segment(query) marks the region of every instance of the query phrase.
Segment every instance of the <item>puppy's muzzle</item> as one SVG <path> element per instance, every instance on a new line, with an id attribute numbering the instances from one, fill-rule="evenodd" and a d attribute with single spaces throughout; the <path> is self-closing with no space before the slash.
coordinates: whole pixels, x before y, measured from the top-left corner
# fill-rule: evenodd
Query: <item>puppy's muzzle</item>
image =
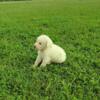
<path id="1" fill-rule="evenodd" d="M 37 43 L 35 43 L 34 46 L 35 49 L 37 49 Z"/>

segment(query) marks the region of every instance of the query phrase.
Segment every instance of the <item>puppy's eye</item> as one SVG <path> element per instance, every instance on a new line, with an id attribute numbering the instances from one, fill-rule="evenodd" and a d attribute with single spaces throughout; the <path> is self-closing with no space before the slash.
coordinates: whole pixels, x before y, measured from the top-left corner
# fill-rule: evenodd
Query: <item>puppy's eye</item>
<path id="1" fill-rule="evenodd" d="M 41 42 L 38 43 L 41 45 Z"/>

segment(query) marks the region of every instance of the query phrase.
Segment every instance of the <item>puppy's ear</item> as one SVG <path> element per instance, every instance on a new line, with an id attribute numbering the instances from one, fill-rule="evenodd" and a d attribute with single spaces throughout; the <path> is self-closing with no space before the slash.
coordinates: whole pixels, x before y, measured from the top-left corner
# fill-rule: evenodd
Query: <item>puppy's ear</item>
<path id="1" fill-rule="evenodd" d="M 48 39 L 47 42 L 47 48 L 52 46 L 53 43 L 51 39 Z"/>

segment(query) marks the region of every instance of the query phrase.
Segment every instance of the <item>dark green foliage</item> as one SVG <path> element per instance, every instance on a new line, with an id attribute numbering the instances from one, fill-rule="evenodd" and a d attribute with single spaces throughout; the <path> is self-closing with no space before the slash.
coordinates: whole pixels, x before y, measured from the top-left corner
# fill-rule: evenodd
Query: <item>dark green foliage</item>
<path id="1" fill-rule="evenodd" d="M 98 0 L 34 0 L 30 2 L 23 2 L 19 3 L 19 2 L 0 3 L 0 100 L 100 100 L 100 1 Z M 32 65 L 35 61 L 37 54 L 35 49 L 34 51 L 33 45 L 36 39 L 40 34 L 46 34 L 50 36 L 55 43 L 59 45 L 65 49 L 67 56 L 67 61 L 63 64 L 52 64 L 43 69 L 38 68 L 36 69 L 32 69 Z"/>

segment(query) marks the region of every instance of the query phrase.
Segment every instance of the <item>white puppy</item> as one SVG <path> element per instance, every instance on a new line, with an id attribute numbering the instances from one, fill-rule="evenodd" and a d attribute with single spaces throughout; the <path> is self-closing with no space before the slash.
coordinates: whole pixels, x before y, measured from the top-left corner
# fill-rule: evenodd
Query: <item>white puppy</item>
<path id="1" fill-rule="evenodd" d="M 66 54 L 64 50 L 62 48 L 55 44 L 53 42 L 48 36 L 44 35 L 40 35 L 37 39 L 36 43 L 34 45 L 35 47 L 38 51 L 38 55 L 36 60 L 33 66 L 34 67 L 38 66 L 41 62 L 41 65 L 39 66 L 44 67 L 48 64 L 53 63 L 51 62 L 58 63 L 63 63 L 66 59 Z"/>

